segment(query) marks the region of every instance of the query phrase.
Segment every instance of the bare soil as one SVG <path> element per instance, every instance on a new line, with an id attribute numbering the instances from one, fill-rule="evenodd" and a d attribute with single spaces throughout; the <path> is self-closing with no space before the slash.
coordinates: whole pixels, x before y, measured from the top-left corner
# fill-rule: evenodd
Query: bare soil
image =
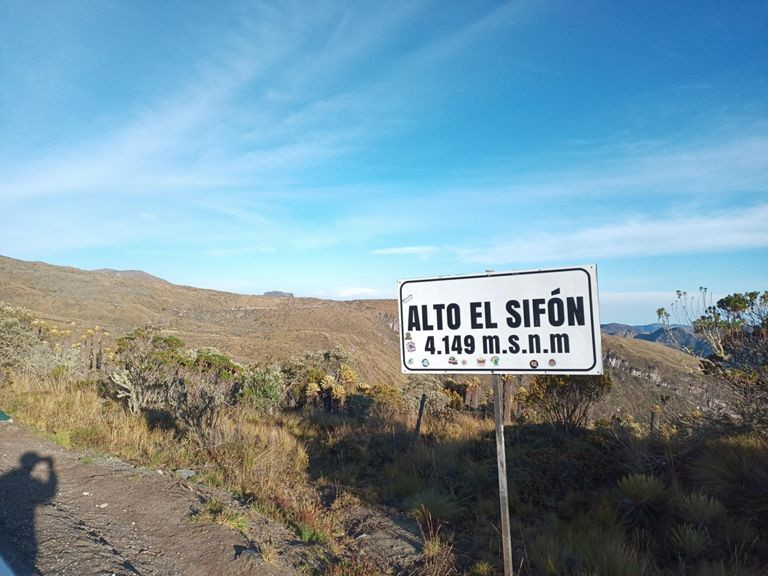
<path id="1" fill-rule="evenodd" d="M 0 552 L 18 575 L 37 574 L 84 575 L 88 574 L 129 575 L 145 574 L 184 575 L 296 574 L 294 568 L 277 559 L 270 563 L 263 561 L 256 545 L 239 532 L 222 525 L 196 523 L 190 512 L 200 507 L 203 496 L 193 487 L 170 474 L 135 467 L 118 460 L 98 457 L 64 449 L 16 424 L 5 424 L 0 427 Z M 279 540 L 285 536 L 283 528 L 264 522 L 264 536 Z"/>
<path id="2" fill-rule="evenodd" d="M 225 493 L 180 478 L 171 471 L 159 471 L 134 466 L 120 460 L 63 448 L 17 423 L 0 423 L 0 555 L 18 575 L 234 575 L 249 574 L 290 576 L 316 572 L 330 556 L 320 545 L 302 542 L 286 526 L 255 513 L 251 508 L 241 507 Z M 346 510 L 343 525 L 346 541 L 345 554 L 367 558 L 400 574 L 418 562 L 422 552 L 416 524 L 378 509 L 358 504 Z M 247 533 L 219 524 L 196 520 L 195 511 L 201 511 L 204 502 L 213 497 L 227 503 L 248 521 Z"/>

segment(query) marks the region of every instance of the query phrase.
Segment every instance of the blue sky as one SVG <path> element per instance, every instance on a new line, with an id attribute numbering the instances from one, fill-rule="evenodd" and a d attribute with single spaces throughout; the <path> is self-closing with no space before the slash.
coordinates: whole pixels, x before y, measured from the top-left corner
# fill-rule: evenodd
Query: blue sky
<path id="1" fill-rule="evenodd" d="M 249 293 L 277 289 L 326 298 L 395 297 L 397 278 L 598 264 L 602 321 L 654 322 L 656 308 L 670 303 L 676 290 L 707 286 L 716 294 L 768 287 L 768 9 L 765 1 L 729 3 L 412 1 L 400 2 L 23 2 L 0 0 L 0 255 L 85 268 L 141 269 L 177 283 Z"/>

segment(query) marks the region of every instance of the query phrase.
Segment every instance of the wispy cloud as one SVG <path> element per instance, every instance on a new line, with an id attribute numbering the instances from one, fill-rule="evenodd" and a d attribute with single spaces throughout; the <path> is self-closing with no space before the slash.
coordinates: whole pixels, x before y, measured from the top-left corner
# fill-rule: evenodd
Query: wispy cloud
<path id="1" fill-rule="evenodd" d="M 240 25 L 219 41 L 217 50 L 203 56 L 189 76 L 175 79 L 174 92 L 122 114 L 124 121 L 108 130 L 74 141 L 68 140 L 19 165 L 0 167 L 0 199 L 20 199 L 43 195 L 96 194 L 150 194 L 249 187 L 261 190 L 273 183 L 295 179 L 293 174 L 352 151 L 390 127 L 385 111 L 394 100 L 404 99 L 390 88 L 396 81 L 397 67 L 379 76 L 376 82 L 365 82 L 363 73 L 355 83 L 354 69 L 364 69 L 366 58 L 390 47 L 399 25 L 427 8 L 424 2 L 412 2 L 397 8 L 377 9 L 373 18 L 369 7 L 345 8 L 332 3 L 318 5 L 311 13 L 298 3 L 269 8 L 255 8 L 239 20 Z M 348 75 L 342 84 L 339 75 Z"/>
<path id="2" fill-rule="evenodd" d="M 404 246 L 402 247 L 393 247 L 373 250 L 372 253 L 382 255 L 425 255 L 436 251 L 438 247 L 432 246 Z"/>
<path id="3" fill-rule="evenodd" d="M 98 133 L 84 133 L 79 139 L 62 141 L 21 163 L 0 168 L 0 200 L 25 199 L 37 196 L 99 194 L 143 195 L 205 193 L 235 189 L 249 189 L 260 194 L 286 182 L 299 183 L 301 173 L 354 153 L 379 137 L 404 128 L 420 108 L 414 93 L 428 93 L 426 86 L 438 78 L 442 63 L 487 32 L 534 11 L 535 3 L 527 2 L 491 10 L 445 28 L 405 49 L 396 42 L 402 28 L 435 9 L 428 0 L 378 8 L 377 4 L 345 6 L 331 2 L 319 4 L 310 12 L 300 3 L 243 9 L 236 27 L 221 37 L 208 53 L 200 54 L 197 64 L 167 83 L 170 90 L 121 113 L 122 122 Z M 389 64 L 371 75 L 369 61 L 377 59 L 386 53 Z M 424 89 L 404 93 L 399 87 L 421 84 Z"/>
<path id="4" fill-rule="evenodd" d="M 488 246 L 459 249 L 458 253 L 465 261 L 484 264 L 582 259 L 592 260 L 628 257 L 643 257 L 670 254 L 703 253 L 768 247 L 768 204 L 760 204 L 746 209 L 723 211 L 711 214 L 683 214 L 654 219 L 642 216 L 626 219 L 622 222 L 564 232 L 538 233 L 521 240 L 513 238 L 500 239 Z"/>
<path id="5" fill-rule="evenodd" d="M 201 252 L 201 255 L 207 257 L 221 257 L 240 256 L 254 254 L 271 254 L 278 251 L 273 247 L 263 246 L 244 246 L 242 247 L 224 248 L 206 249 Z"/>
<path id="6" fill-rule="evenodd" d="M 647 196 L 657 196 L 671 199 L 692 196 L 702 198 L 727 195 L 737 192 L 762 192 L 768 188 L 768 124 L 760 121 L 746 124 L 717 126 L 726 133 L 692 135 L 688 140 L 673 142 L 625 140 L 619 143 L 601 142 L 564 142 L 556 155 L 545 154 L 497 159 L 493 164 L 476 167 L 456 176 L 461 185 L 454 195 L 458 198 L 466 197 L 473 188 L 493 191 L 497 202 L 514 203 L 526 198 L 534 198 L 538 201 L 574 197 L 584 200 L 605 196 L 633 195 L 639 192 Z M 522 173 L 519 168 L 522 164 L 529 167 Z"/>

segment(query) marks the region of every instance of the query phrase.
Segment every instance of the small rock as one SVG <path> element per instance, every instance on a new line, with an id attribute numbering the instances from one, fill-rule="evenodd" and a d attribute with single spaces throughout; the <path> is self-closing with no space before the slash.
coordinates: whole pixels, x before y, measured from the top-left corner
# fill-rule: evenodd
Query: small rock
<path id="1" fill-rule="evenodd" d="M 161 470 L 156 471 L 158 472 L 158 474 L 162 475 L 165 473 Z"/>
<path id="2" fill-rule="evenodd" d="M 108 507 L 108 503 L 102 503 L 98 505 L 98 507 L 103 509 L 104 508 Z"/>
<path id="3" fill-rule="evenodd" d="M 90 492 L 89 492 L 85 491 L 87 492 L 82 492 L 82 495 L 87 496 L 91 495 L 90 494 Z"/>
<path id="4" fill-rule="evenodd" d="M 175 474 L 184 480 L 187 480 L 197 475 L 197 472 L 193 470 L 187 469 L 176 469 Z"/>

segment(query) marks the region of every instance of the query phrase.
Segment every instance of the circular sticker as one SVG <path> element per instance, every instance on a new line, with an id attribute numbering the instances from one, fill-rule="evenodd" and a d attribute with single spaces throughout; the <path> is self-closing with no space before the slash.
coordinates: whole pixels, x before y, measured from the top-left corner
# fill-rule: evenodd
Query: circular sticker
<path id="1" fill-rule="evenodd" d="M 429 366 L 429 362 L 428 359 L 423 359 L 422 361 L 422 365 L 423 367 L 427 367 Z"/>
<path id="2" fill-rule="evenodd" d="M 531 368 L 535 369 L 538 368 L 538 364 L 537 360 L 531 360 L 529 364 Z"/>

